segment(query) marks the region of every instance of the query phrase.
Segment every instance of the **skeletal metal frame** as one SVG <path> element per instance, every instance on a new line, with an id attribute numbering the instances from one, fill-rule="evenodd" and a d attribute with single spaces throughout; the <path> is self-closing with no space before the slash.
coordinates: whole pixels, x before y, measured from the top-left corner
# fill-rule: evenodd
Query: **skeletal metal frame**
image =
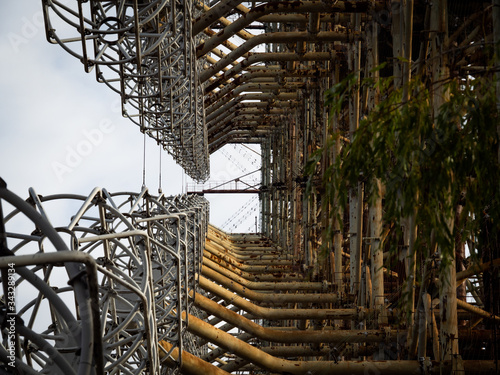
<path id="1" fill-rule="evenodd" d="M 204 231 L 190 226 L 190 214 L 159 211 L 150 217 L 158 205 L 143 193 L 141 210 L 118 216 L 121 208 L 104 204 L 93 226 L 64 226 L 75 238 L 67 249 L 93 255 L 80 261 L 109 259 L 108 263 L 95 265 L 103 280 L 123 294 L 117 297 L 83 282 L 72 265 L 67 269 L 74 289 L 60 288 L 55 296 L 46 289 L 38 295 L 54 299 L 64 292 L 74 293 L 83 320 L 64 311 L 62 319 L 55 313 L 48 337 L 54 332 L 78 343 L 94 342 L 85 329 L 70 335 L 67 327 L 80 320 L 88 328 L 111 321 L 124 327 L 126 336 L 116 336 L 112 323 L 107 338 L 117 345 L 110 354 L 105 351 L 104 362 L 122 358 L 125 365 L 115 371 L 142 371 L 147 362 L 156 372 L 160 362 L 186 373 L 275 372 L 328 374 L 334 371 L 353 373 L 454 373 L 469 372 L 498 373 L 498 310 L 485 311 L 483 274 L 493 274 L 498 284 L 498 259 L 464 270 L 452 263 L 436 276 L 442 287 L 436 296 L 414 287 L 417 269 L 414 247 L 416 233 L 413 219 L 409 216 L 400 270 L 387 269 L 380 239 L 383 199 L 366 202 L 363 183 L 351 188 L 347 213 L 335 207 L 321 208 L 321 194 L 305 197 L 304 167 L 315 150 L 324 146 L 333 131 L 343 133 L 317 165 L 317 182 L 336 160 L 344 144 L 352 140 L 362 117 L 372 110 L 381 98 L 375 87 L 355 91 L 330 124 L 322 93 L 350 73 L 360 82 L 362 76 L 379 79 L 378 64 L 389 63 L 383 74 L 394 76 L 394 89 L 407 87 L 413 74 L 426 73 L 432 83 L 449 76 L 448 67 L 453 66 L 458 80 L 483 71 L 488 64 L 487 44 L 500 42 L 500 2 L 493 0 L 493 8 L 478 2 L 448 2 L 444 0 L 340 1 L 244 2 L 240 0 L 223 0 L 210 4 L 153 0 L 79 1 L 67 6 L 56 0 L 43 0 L 48 38 L 81 60 L 88 71 L 95 66 L 97 78 L 122 96 L 123 113 L 163 146 L 195 180 L 208 178 L 208 155 L 229 143 L 260 143 L 262 152 L 261 217 L 262 236 L 229 235 L 210 227 L 204 252 L 200 251 Z M 329 209 L 344 217 L 344 227 L 335 221 L 331 248 L 325 261 L 320 260 L 321 235 L 331 218 Z M 409 313 L 396 331 L 393 307 L 403 294 L 408 297 L 404 307 Z M 42 337 L 20 328 L 20 335 L 36 347 L 43 346 Z M 87 296 L 105 308 L 106 314 L 93 320 Z M 138 330 L 158 322 L 155 332 L 147 332 L 144 345 L 138 345 Z M 17 236 L 21 241 L 45 244 L 37 233 Z M 457 285 L 476 300 L 472 304 L 457 297 Z M 422 271 L 436 272 L 436 259 L 427 259 Z M 215 345 L 195 354 L 195 341 Z M 439 85 L 432 84 L 436 109 L 439 103 Z M 70 350 L 54 357 L 77 361 Z M 200 249 L 195 258 L 185 257 L 192 245 Z M 116 219 L 123 231 L 107 233 Z M 32 203 L 42 213 L 40 200 L 31 192 Z M 198 283 L 186 282 L 186 275 L 198 274 Z M 101 191 L 100 198 L 111 202 L 117 198 Z M 122 316 L 123 307 L 143 314 Z M 205 295 L 191 294 L 196 283 Z M 458 322 L 469 325 L 470 331 L 460 330 Z M 53 302 L 54 310 L 62 309 L 62 302 Z M 193 295 L 195 308 L 185 303 Z M 52 271 L 53 265 L 32 272 Z M 483 356 L 477 361 L 462 356 Z M 207 219 L 201 218 L 197 225 L 203 227 Z M 92 348 L 81 354 L 87 359 Z M 29 271 L 18 270 L 27 278 Z M 363 249 L 370 246 L 370 257 Z"/>
<path id="2" fill-rule="evenodd" d="M 190 24 L 196 11 L 191 2 L 180 0 L 175 1 L 159 0 L 148 1 L 136 0 L 79 1 L 67 4 L 57 0 L 44 0 L 43 5 L 47 39 L 51 43 L 58 44 L 84 64 L 85 71 L 89 72 L 95 68 L 96 78 L 121 96 L 122 113 L 138 126 L 140 130 L 156 140 L 186 171 L 193 179 L 203 181 L 207 179 L 209 174 L 208 154 L 203 105 L 201 94 L 202 88 L 197 78 L 201 62 L 196 59 L 194 50 L 198 39 L 192 35 Z"/>
<path id="3" fill-rule="evenodd" d="M 89 196 L 63 195 L 41 197 L 31 188 L 28 203 L 2 187 L 0 193 L 2 204 L 6 202 L 15 209 L 3 216 L 5 245 L 0 265 L 4 274 L 9 263 L 14 265 L 17 274 L 16 325 L 16 341 L 19 345 L 16 361 L 16 368 L 27 373 L 85 374 L 91 366 L 91 373 L 157 374 L 163 366 L 159 356 L 158 342 L 169 341 L 173 349 L 184 349 L 183 340 L 188 320 L 182 318 L 182 312 L 193 313 L 192 300 L 188 293 L 196 289 L 196 276 L 199 272 L 201 251 L 206 230 L 207 201 L 195 195 L 171 197 L 150 195 L 146 189 L 139 193 L 124 193 L 110 194 L 104 189 L 94 189 Z M 67 221 L 67 225 L 54 228 L 50 223 L 53 216 L 58 214 L 56 207 L 72 207 L 76 204 L 81 206 Z M 2 360 L 6 365 L 5 348 L 9 347 L 7 331 L 3 330 Z M 29 224 L 37 229 L 31 234 L 17 231 L 23 227 L 29 229 Z M 68 275 L 56 270 L 62 266 L 67 269 Z M 177 368 L 182 362 L 182 353 L 177 359 Z M 2 307 L 7 305 L 4 297 Z M 170 353 L 163 353 L 165 359 Z"/>

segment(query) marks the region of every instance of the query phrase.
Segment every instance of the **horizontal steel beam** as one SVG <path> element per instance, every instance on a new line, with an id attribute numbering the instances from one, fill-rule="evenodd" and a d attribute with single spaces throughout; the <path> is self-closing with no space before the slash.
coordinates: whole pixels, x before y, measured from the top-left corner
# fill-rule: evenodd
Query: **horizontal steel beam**
<path id="1" fill-rule="evenodd" d="M 274 82 L 281 82 L 288 78 L 303 77 L 318 77 L 326 75 L 326 71 L 321 71 L 314 69 L 296 69 L 292 71 L 288 71 L 283 69 L 271 69 L 261 66 L 263 67 L 254 67 L 259 69 L 253 69 L 250 71 L 239 76 L 216 92 L 211 90 L 205 98 L 205 105 L 208 107 L 222 98 L 226 95 L 229 94 L 235 90 L 240 86 L 249 82 L 256 83 L 258 79 L 262 79 L 268 76 Z"/>
<path id="2" fill-rule="evenodd" d="M 220 284 L 241 296 L 247 298 L 252 301 L 269 303 L 273 305 L 282 305 L 288 303 L 315 303 L 319 304 L 326 303 L 335 303 L 340 299 L 338 293 L 322 293 L 314 294 L 310 293 L 296 294 L 266 293 L 261 293 L 250 290 L 224 276 L 219 274 L 215 271 L 204 267 L 202 270 L 202 275 Z"/>
<path id="3" fill-rule="evenodd" d="M 275 3 L 269 3 L 258 6 L 250 10 L 250 12 L 242 16 L 207 41 L 200 44 L 197 48 L 196 55 L 198 58 L 204 55 L 224 41 L 227 40 L 248 25 L 262 17 L 271 13 L 335 13 L 340 12 L 357 13 L 366 12 L 371 6 L 371 1 L 339 1 L 332 3 L 328 3 L 320 1 L 282 1 Z"/>
<path id="4" fill-rule="evenodd" d="M 243 1 L 241 0 L 220 0 L 217 5 L 211 8 L 198 17 L 193 23 L 192 28 L 192 34 L 196 35 L 214 23 L 220 18 L 228 14 L 238 5 Z"/>
<path id="5" fill-rule="evenodd" d="M 209 93 L 221 85 L 228 80 L 235 77 L 235 76 L 246 68 L 256 63 L 270 61 L 322 61 L 335 60 L 335 52 L 331 51 L 332 52 L 309 52 L 302 54 L 290 52 L 268 53 L 250 53 L 250 56 L 246 58 L 235 66 L 222 74 L 220 77 L 206 85 L 205 89 L 205 93 Z"/>
<path id="6" fill-rule="evenodd" d="M 257 318 L 272 320 L 283 320 L 287 319 L 294 320 L 311 320 L 315 319 L 319 320 L 330 319 L 368 319 L 374 317 L 374 311 L 369 309 L 361 308 L 325 309 L 305 309 L 298 308 L 294 309 L 280 308 L 272 308 L 259 306 L 215 283 L 202 276 L 199 284 L 201 288 L 220 297 Z"/>
<path id="7" fill-rule="evenodd" d="M 346 43 L 351 43 L 356 40 L 360 39 L 360 35 L 355 33 L 343 33 L 327 31 L 322 31 L 317 33 L 301 32 L 277 32 L 260 34 L 242 44 L 236 49 L 232 51 L 224 58 L 218 61 L 215 65 L 201 72 L 199 76 L 200 82 L 205 82 L 216 73 L 251 50 L 253 48 L 261 44 L 272 43 L 305 42 L 331 42 L 338 41 Z"/>
<path id="8" fill-rule="evenodd" d="M 244 317 L 199 294 L 196 294 L 194 304 L 209 313 L 216 316 L 238 328 L 264 341 L 284 343 L 330 343 L 334 344 L 353 343 L 372 343 L 388 341 L 395 341 L 402 332 L 393 330 L 389 331 L 381 330 L 296 330 L 288 331 L 263 327 Z"/>
<path id="9" fill-rule="evenodd" d="M 363 375 L 374 372 L 386 375 L 400 375 L 421 374 L 422 370 L 420 361 L 414 360 L 368 361 L 292 361 L 274 357 L 256 347 L 237 339 L 233 336 L 214 327 L 193 316 L 189 318 L 188 330 L 193 334 L 203 338 L 220 346 L 246 360 L 266 370 L 279 373 L 300 374 L 330 375 L 336 373 L 344 374 Z M 495 369 L 495 361 L 463 361 L 466 371 L 476 371 L 480 373 L 492 373 Z M 430 368 L 431 373 L 451 372 L 451 361 L 432 361 Z"/>
<path id="10" fill-rule="evenodd" d="M 182 374 L 191 375 L 198 375 L 202 374 L 211 375 L 230 375 L 229 373 L 201 359 L 186 351 L 180 352 L 178 348 L 174 348 L 171 344 L 163 340 L 158 344 L 159 356 L 163 363 L 170 367 L 176 368 L 178 363 L 180 363 L 180 369 Z"/>

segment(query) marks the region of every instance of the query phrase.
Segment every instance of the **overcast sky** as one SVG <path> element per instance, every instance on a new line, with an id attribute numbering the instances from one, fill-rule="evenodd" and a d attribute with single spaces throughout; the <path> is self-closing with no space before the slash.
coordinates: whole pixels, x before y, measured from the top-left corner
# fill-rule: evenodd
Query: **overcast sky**
<path id="1" fill-rule="evenodd" d="M 57 45 L 51 45 L 46 41 L 40 0 L 21 0 L 0 2 L 0 105 L 0 175 L 7 183 L 10 190 L 25 198 L 29 187 L 34 187 L 38 194 L 73 193 L 87 195 L 95 186 L 104 187 L 110 191 L 139 191 L 142 185 L 143 137 L 136 125 L 121 116 L 119 109 L 119 96 L 103 85 L 96 82 L 94 73 L 86 74 L 81 63 Z M 187 178 L 169 155 L 162 152 L 162 190 L 168 194 L 178 194 L 184 191 Z M 237 197 L 208 197 L 217 202 L 211 206 L 211 222 L 220 225 L 250 199 L 248 195 Z M 160 149 L 149 137 L 146 143 L 146 184 L 153 193 L 157 192 L 159 184 L 159 165 Z M 213 155 L 212 160 L 212 179 L 234 178 L 244 173 L 223 156 Z M 244 225 L 239 231 L 246 231 L 250 225 Z M 255 213 L 250 215 L 250 223 L 254 222 Z M 234 147 L 226 152 L 235 152 Z M 252 165 L 245 164 L 249 171 Z"/>

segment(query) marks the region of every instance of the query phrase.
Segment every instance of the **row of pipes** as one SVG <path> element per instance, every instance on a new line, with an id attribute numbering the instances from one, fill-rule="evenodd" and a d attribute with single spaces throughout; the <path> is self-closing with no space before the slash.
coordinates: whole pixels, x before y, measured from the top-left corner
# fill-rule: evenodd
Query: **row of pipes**
<path id="1" fill-rule="evenodd" d="M 158 348 L 163 363 L 189 373 L 232 371 L 292 373 L 329 373 L 335 371 L 351 373 L 454 372 L 498 372 L 497 304 L 483 301 L 487 285 L 481 282 L 485 274 L 492 275 L 493 291 L 499 291 L 496 256 L 468 269 L 454 259 L 438 273 L 437 263 L 444 249 L 437 248 L 434 256 L 419 262 L 415 248 L 418 232 L 414 212 L 405 216 L 397 267 L 388 267 L 389 255 L 383 246 L 384 185 L 375 183 L 378 199 L 367 201 L 363 181 L 351 186 L 345 213 L 336 205 L 325 206 L 321 182 L 325 172 L 335 164 L 344 146 L 353 141 L 363 117 L 375 109 L 389 92 L 379 92 L 376 85 L 360 87 L 364 78 L 394 77 L 390 90 L 403 89 L 403 105 L 410 97 L 409 85 L 413 76 L 424 75 L 431 84 L 433 116 L 446 99 L 445 86 L 437 84 L 456 75 L 462 83 L 488 65 L 487 45 L 500 40 L 498 1 L 493 0 L 493 8 L 484 3 L 411 0 L 381 1 L 300 1 L 260 3 L 224 0 L 211 4 L 195 3 L 201 13 L 195 18 L 189 2 L 143 1 L 94 1 L 87 18 L 80 8 L 72 10 L 54 0 L 44 0 L 47 10 L 62 9 L 79 21 L 67 22 L 80 34 L 66 43 L 56 38 L 52 27 L 47 27 L 48 38 L 66 47 L 76 40 L 94 44 L 96 65 L 113 66 L 126 89 L 149 88 L 152 82 L 168 81 L 175 92 L 175 76 L 167 74 L 155 81 L 161 69 L 154 62 L 181 64 L 196 56 L 196 68 L 178 88 L 199 87 L 198 98 L 204 110 L 202 139 L 211 154 L 229 143 L 260 143 L 262 152 L 261 220 L 262 236 L 228 236 L 214 228 L 209 231 L 199 275 L 200 294 L 193 291 L 194 305 L 206 314 L 199 316 L 183 310 L 190 336 L 216 346 L 195 357 L 178 344 L 160 339 Z M 347 97 L 337 115 L 330 117 L 322 94 L 350 74 L 354 77 L 355 90 Z M 306 168 L 313 155 L 333 140 L 333 144 L 314 166 L 312 194 L 308 191 Z M 158 49 L 159 58 L 141 61 L 142 52 L 158 48 L 157 38 L 168 41 L 170 50 Z M 174 136 L 167 140 L 180 149 L 196 150 L 192 140 Z M 154 7 L 161 8 L 168 17 L 155 13 L 155 25 L 163 34 L 146 30 L 153 19 L 147 16 Z M 207 177 L 208 169 L 205 162 L 188 166 L 195 176 Z M 185 43 L 183 56 L 178 39 L 187 35 L 194 44 Z M 142 65 L 154 71 L 151 77 L 142 75 Z M 111 63 L 105 49 L 120 57 Z M 165 124 L 157 124 L 151 131 L 165 131 Z M 128 49 L 127 39 L 142 47 Z M 271 343 L 310 345 L 267 346 Z M 117 13 L 111 18 L 104 15 L 111 9 Z M 234 338 L 233 329 L 245 331 Z M 134 102 L 127 91 L 122 98 Z M 138 115 L 147 113 L 138 105 Z M 179 21 L 179 10 L 186 17 Z M 465 297 L 468 291 L 475 302 Z M 334 229 L 324 237 L 326 228 Z"/>
<path id="2" fill-rule="evenodd" d="M 204 313 L 198 318 L 189 315 L 188 331 L 200 338 L 215 345 L 202 358 L 185 356 L 180 372 L 198 374 L 197 369 L 203 368 L 207 373 L 224 374 L 239 371 L 302 374 L 329 374 L 335 371 L 355 374 L 378 373 L 391 374 L 414 373 L 450 373 L 456 364 L 451 360 L 401 360 L 391 351 L 394 343 L 404 344 L 409 332 L 384 326 L 377 329 L 339 329 L 339 321 L 350 327 L 363 327 L 362 323 L 377 319 L 377 310 L 360 307 L 338 308 L 341 304 L 349 304 L 348 299 L 333 291 L 336 286 L 332 283 L 311 282 L 304 278 L 303 272 L 297 272 L 295 282 L 284 276 L 286 272 L 293 273 L 294 263 L 284 259 L 279 251 L 257 235 L 234 236 L 228 235 L 214 227 L 209 227 L 199 281 L 200 291 L 194 295 L 194 305 Z M 481 361 L 467 360 L 459 363 L 467 372 L 488 373 L 495 370 L 495 361 Z M 211 363 L 215 366 L 206 370 L 206 363 Z M 353 360 L 370 356 L 371 360 Z M 385 317 L 394 321 L 396 314 Z M 248 240 L 253 242 L 249 247 Z"/>

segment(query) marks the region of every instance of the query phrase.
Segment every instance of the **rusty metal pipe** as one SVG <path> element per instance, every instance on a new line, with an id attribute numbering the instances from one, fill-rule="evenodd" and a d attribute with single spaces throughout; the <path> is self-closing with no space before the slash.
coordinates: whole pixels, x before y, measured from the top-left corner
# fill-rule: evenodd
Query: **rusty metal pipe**
<path id="1" fill-rule="evenodd" d="M 211 362 L 215 360 L 219 357 L 223 357 L 226 353 L 226 349 L 219 347 L 215 349 L 214 349 L 210 352 L 202 356 L 202 359 L 206 361 Z M 242 333 L 238 335 L 235 337 L 239 340 L 246 342 L 247 342 L 254 337 L 253 336 L 247 333 Z M 204 340 L 205 343 L 208 340 Z"/>
<path id="2" fill-rule="evenodd" d="M 281 119 L 287 112 L 282 109 L 281 113 L 275 113 L 278 111 L 273 111 L 273 113 L 263 113 L 259 115 L 247 115 L 235 113 L 228 116 L 218 124 L 212 123 L 208 133 L 210 141 L 215 141 L 225 137 L 229 132 L 233 132 L 238 130 L 243 132 L 243 134 L 252 134 L 257 131 L 263 131 L 272 132 L 275 128 L 274 124 L 276 120 Z"/>
<path id="3" fill-rule="evenodd" d="M 252 129 L 251 132 L 248 129 L 249 127 L 261 125 L 262 123 L 262 118 L 260 122 L 255 122 L 255 124 L 238 124 L 234 123 L 235 130 L 231 130 L 222 134 L 217 135 L 216 139 L 209 139 L 209 150 L 212 154 L 214 152 L 228 143 L 261 143 L 265 138 L 269 137 L 271 131 L 274 127 L 267 129 Z M 245 130 L 239 130 L 239 128 L 243 128 Z"/>
<path id="4" fill-rule="evenodd" d="M 251 281 L 256 280 L 269 281 L 274 279 L 275 281 L 279 277 L 278 281 L 288 276 L 294 278 L 291 280 L 302 280 L 303 276 L 299 274 L 292 274 L 284 272 L 290 269 L 285 266 L 275 266 L 268 269 L 264 266 L 246 266 L 242 268 L 233 262 L 228 261 L 215 256 L 216 255 L 211 255 L 204 251 L 204 259 L 209 259 L 215 262 L 228 269 L 230 269 L 235 273 Z M 279 274 L 284 276 L 274 276 Z M 272 277 L 268 276 L 272 274 Z M 293 275 L 298 275 L 294 277 Z"/>
<path id="5" fill-rule="evenodd" d="M 235 306 L 258 318 L 273 320 L 301 320 L 316 319 L 320 320 L 327 319 L 366 319 L 372 315 L 374 311 L 363 308 L 329 309 L 288 309 L 284 308 L 276 309 L 259 306 L 254 304 L 246 299 L 241 297 L 218 285 L 202 276 L 200 278 L 200 287 L 228 301 Z"/>
<path id="6" fill-rule="evenodd" d="M 263 131 L 258 130 L 252 130 L 251 134 L 249 134 L 248 130 L 241 131 L 235 130 L 231 131 L 219 138 L 215 141 L 209 140 L 209 144 L 208 146 L 210 154 L 218 150 L 228 143 L 251 143 L 260 144 L 265 139 L 269 137 L 270 131 L 268 130 L 261 130 Z"/>
<path id="7" fill-rule="evenodd" d="M 229 373 L 197 357 L 186 351 L 182 351 L 182 360 L 180 369 L 182 374 L 191 375 L 198 375 L 202 374 L 211 375 L 229 375 Z M 164 361 L 165 364 L 170 367 L 176 367 L 179 360 L 179 348 L 174 348 L 168 359 L 164 359 L 169 351 L 172 350 L 172 344 L 162 340 L 158 346 L 160 359 Z"/>
<path id="8" fill-rule="evenodd" d="M 219 49 L 216 48 L 211 51 L 211 53 L 212 53 L 218 57 L 221 58 L 223 58 L 227 55 L 224 53 Z M 213 65 L 214 64 L 218 61 L 217 60 L 210 56 L 206 56 L 207 62 L 208 62 Z M 234 63 L 230 64 L 234 66 L 237 65 L 237 62 L 233 62 Z"/>
<path id="9" fill-rule="evenodd" d="M 233 281 L 224 276 L 219 274 L 215 271 L 205 267 L 201 270 L 203 275 L 231 290 L 243 297 L 250 299 L 251 301 L 262 302 L 278 305 L 289 303 L 335 303 L 338 299 L 338 293 L 302 294 L 288 294 L 266 293 L 261 293 L 249 290 L 240 284 Z"/>
<path id="10" fill-rule="evenodd" d="M 196 294 L 194 303 L 198 307 L 216 316 L 246 332 L 251 334 L 260 339 L 271 342 L 288 343 L 369 343 L 382 342 L 386 340 L 396 340 L 397 335 L 396 331 L 387 332 L 382 330 L 300 330 L 284 331 L 261 326 L 201 295 Z"/>
<path id="11" fill-rule="evenodd" d="M 228 14 L 235 7 L 240 4 L 243 0 L 220 0 L 218 4 L 202 14 L 193 22 L 192 31 L 192 35 L 195 36 L 196 35 L 211 25 L 222 17 Z"/>
<path id="12" fill-rule="evenodd" d="M 263 115 L 262 111 L 269 108 L 272 102 L 272 109 L 281 109 L 285 108 L 288 109 L 297 107 L 298 103 L 299 102 L 290 100 L 288 101 L 274 101 L 270 102 L 266 101 L 254 102 L 242 102 L 237 98 L 225 105 L 221 108 L 214 112 L 210 119 L 206 119 L 207 128 L 211 129 L 215 127 L 227 117 L 228 113 L 233 114 L 243 113 L 244 114 L 248 114 L 248 111 L 255 111 L 259 110 Z"/>
<path id="13" fill-rule="evenodd" d="M 263 261 L 266 266 L 275 262 L 282 264 L 286 264 L 286 262 L 284 261 L 291 262 L 293 258 L 284 254 L 276 254 L 270 253 L 262 255 L 263 254 L 254 254 L 248 251 L 247 254 L 241 254 L 235 253 L 219 246 L 212 242 L 210 243 L 207 242 L 205 248 L 207 250 L 217 255 L 223 256 L 225 255 L 229 257 L 238 262 L 249 261 L 251 262 L 245 264 L 252 264 L 251 260 L 256 260 Z"/>
<path id="14" fill-rule="evenodd" d="M 335 53 L 331 52 L 309 52 L 304 54 L 292 53 L 288 53 L 252 53 L 246 58 L 235 66 L 222 74 L 221 77 L 207 85 L 205 89 L 205 93 L 209 93 L 216 88 L 239 73 L 244 69 L 255 63 L 269 61 L 321 61 L 334 60 Z"/>
<path id="15" fill-rule="evenodd" d="M 248 361 L 266 370 L 279 373 L 300 374 L 330 375 L 334 373 L 357 374 L 366 374 L 370 372 L 382 373 L 386 375 L 421 374 L 421 366 L 419 362 L 410 360 L 376 361 L 344 361 L 340 362 L 326 361 L 292 361 L 274 357 L 251 345 L 241 341 L 229 334 L 209 325 L 196 317 L 189 316 L 188 331 L 218 345 Z M 466 370 L 473 370 L 486 373 L 495 369 L 494 361 L 463 361 Z M 434 374 L 443 371 L 451 371 L 451 365 L 450 361 L 440 363 L 433 361 L 431 369 Z"/>
<path id="16" fill-rule="evenodd" d="M 225 105 L 235 98 L 243 98 L 239 100 L 250 100 L 246 95 L 253 92 L 260 93 L 273 94 L 272 98 L 275 99 L 280 98 L 280 95 L 285 94 L 288 96 L 285 100 L 297 99 L 297 90 L 304 87 L 304 83 L 300 82 L 290 84 L 281 85 L 274 83 L 249 83 L 242 85 L 223 97 L 219 99 L 211 105 L 207 107 L 207 113 L 210 114 L 222 106 Z"/>
<path id="17" fill-rule="evenodd" d="M 196 56 L 199 58 L 209 52 L 211 49 L 216 47 L 224 41 L 227 40 L 245 27 L 261 17 L 271 13 L 326 13 L 347 12 L 351 13 L 356 12 L 365 12 L 370 6 L 370 1 L 346 2 L 338 1 L 334 3 L 330 4 L 318 1 L 294 1 L 288 2 L 284 1 L 282 2 L 265 4 L 255 7 L 248 13 L 242 16 L 207 41 L 197 46 Z"/>
<path id="18" fill-rule="evenodd" d="M 235 34 L 237 35 L 242 38 L 242 39 L 247 40 L 253 37 L 254 35 L 242 29 Z M 231 21 L 224 17 L 220 17 L 218 20 L 220 23 L 226 27 L 230 25 L 231 25 Z M 197 3 L 197 6 L 205 11 L 205 13 L 211 10 L 209 6 L 205 4 Z"/>
<path id="19" fill-rule="evenodd" d="M 492 314 L 479 308 L 464 301 L 457 299 L 457 307 L 465 310 L 482 317 L 486 319 L 492 320 L 496 322 L 500 322 L 500 317 Z"/>
<path id="20" fill-rule="evenodd" d="M 221 44 L 225 47 L 232 51 L 236 50 L 238 47 L 239 46 L 235 44 L 228 40 L 226 40 Z M 216 32 L 208 28 L 206 28 L 203 32 L 208 36 L 212 36 L 216 34 Z M 244 54 L 245 58 L 249 56 L 248 53 L 246 53 Z"/>
<path id="21" fill-rule="evenodd" d="M 262 237 L 262 235 L 258 234 L 244 233 L 246 234 L 239 234 L 227 233 L 213 225 L 209 225 L 208 229 L 207 236 L 210 239 L 227 241 L 228 242 L 235 246 L 240 247 L 255 246 L 260 245 L 269 248 L 270 242 L 267 238 Z M 270 69 L 274 67 L 268 67 Z"/>
<path id="22" fill-rule="evenodd" d="M 244 278 L 250 281 L 279 281 L 283 280 L 292 281 L 303 281 L 303 275 L 296 273 L 291 274 L 287 273 L 261 274 L 253 274 L 232 266 L 226 262 L 222 260 L 214 262 L 225 268 L 229 270 L 235 274 Z M 203 260 L 203 264 L 206 264 L 206 260 L 210 260 L 210 258 L 204 257 Z"/>
<path id="23" fill-rule="evenodd" d="M 295 14 L 289 13 L 287 14 L 271 14 L 264 16 L 260 17 L 258 21 L 264 23 L 269 23 L 273 22 L 282 23 L 291 23 L 306 24 L 310 21 L 307 15 L 299 14 Z M 350 21 L 350 15 L 346 14 L 339 15 L 339 14 L 334 15 L 328 14 L 319 14 L 321 24 L 322 23 L 335 23 L 336 26 Z M 364 21 L 369 20 L 370 16 L 362 15 L 362 20 Z M 336 16 L 340 16 L 337 20 Z"/>
<path id="24" fill-rule="evenodd" d="M 272 107 L 270 108 L 270 103 L 265 99 L 259 102 L 240 102 L 243 100 L 249 100 L 241 95 L 240 99 L 235 99 L 231 101 L 212 113 L 210 119 L 207 118 L 207 125 L 219 125 L 218 121 L 223 121 L 230 114 L 238 115 L 241 114 L 253 114 L 252 111 L 261 114 L 266 114 L 262 112 L 267 109 L 271 110 L 287 108 L 293 108 L 297 106 L 297 101 L 293 100 L 281 101 L 272 101 Z M 289 96 L 296 96 L 296 94 L 292 94 Z M 253 97 L 260 97 L 254 94 Z M 273 113 L 283 114 L 276 112 L 270 112 Z"/>
<path id="25" fill-rule="evenodd" d="M 297 262 L 291 259 L 279 259 L 279 258 L 259 260 L 259 259 L 252 261 L 246 260 L 244 264 L 230 254 L 221 252 L 207 244 L 205 247 L 204 253 L 207 257 L 212 258 L 208 253 L 210 253 L 216 257 L 221 259 L 230 264 L 248 272 L 252 272 L 257 273 L 266 272 L 281 271 L 284 269 L 291 268 Z"/>
<path id="26" fill-rule="evenodd" d="M 213 58 L 209 56 L 206 57 L 207 62 L 211 63 L 212 65 L 217 63 L 218 60 L 216 60 Z M 224 72 L 228 70 L 229 70 L 228 66 L 221 70 Z M 236 63 L 232 64 L 230 65 L 236 66 Z"/>
<path id="27" fill-rule="evenodd" d="M 286 282 L 288 281 L 262 282 L 250 281 L 237 275 L 237 274 L 226 268 L 221 266 L 215 262 L 211 261 L 210 259 L 204 258 L 203 260 L 203 264 L 208 267 L 239 283 L 252 290 L 283 290 L 294 291 L 298 290 L 319 291 L 324 291 L 332 286 L 331 283 L 325 282 L 308 282 L 304 281 Z"/>
<path id="28" fill-rule="evenodd" d="M 342 33 L 327 31 L 323 31 L 316 34 L 312 34 L 307 32 L 282 32 L 266 33 L 260 34 L 245 42 L 211 67 L 201 72 L 199 76 L 200 82 L 205 82 L 216 73 L 242 56 L 253 48 L 261 44 L 272 43 L 282 43 L 302 41 L 307 42 L 331 42 L 338 41 L 346 43 L 350 43 L 361 38 L 358 33 Z"/>
<path id="29" fill-rule="evenodd" d="M 293 101 L 295 102 L 298 98 L 297 89 L 300 87 L 295 87 L 295 92 L 283 93 L 282 91 L 278 94 L 272 91 L 268 93 L 248 93 L 238 96 L 237 97 L 238 93 L 233 93 L 229 95 L 212 105 L 207 111 L 207 113 L 215 113 L 219 114 L 222 108 L 228 108 L 228 106 L 233 105 L 235 102 L 238 103 L 244 100 L 277 101 Z M 211 117 L 209 121 L 213 119 Z"/>
<path id="30" fill-rule="evenodd" d="M 248 82 L 252 83 L 262 79 L 269 79 L 275 82 L 287 77 L 306 77 L 325 76 L 326 72 L 322 70 L 300 69 L 289 71 L 281 69 L 270 69 L 270 67 L 264 67 L 257 66 L 253 67 L 248 67 L 247 70 L 252 70 L 241 75 L 226 85 L 217 92 L 210 92 L 205 99 L 205 105 L 208 109 L 213 104 L 242 85 Z M 257 68 L 255 69 L 249 69 L 251 68 Z"/>
<path id="31" fill-rule="evenodd" d="M 465 270 L 463 271 L 457 272 L 456 275 L 457 284 L 461 283 L 465 279 L 483 272 L 491 267 L 498 266 L 500 266 L 500 258 L 499 258 L 486 263 L 477 264 L 473 265 Z"/>
<path id="32" fill-rule="evenodd" d="M 274 107 L 278 106 L 282 107 L 292 107 L 292 105 L 297 106 L 297 93 L 283 93 L 277 94 L 271 92 L 271 93 L 248 94 L 244 94 L 232 99 L 231 95 L 212 106 L 212 111 L 206 111 L 211 114 L 207 118 L 207 122 L 212 121 L 221 116 L 225 112 L 230 111 L 233 113 L 244 108 L 253 107 L 268 106 L 270 101 Z M 260 102 L 242 102 L 245 100 L 260 100 Z"/>
<path id="33" fill-rule="evenodd" d="M 230 92 L 220 97 L 217 101 L 223 100 L 224 98 L 229 97 L 231 98 L 236 97 L 240 94 L 250 92 L 258 92 L 276 90 L 284 90 L 282 91 L 291 90 L 298 90 L 296 89 L 304 86 L 304 82 L 290 82 L 285 84 L 281 84 L 274 82 L 251 82 L 240 85 Z M 207 107 L 210 108 L 210 106 Z"/>

